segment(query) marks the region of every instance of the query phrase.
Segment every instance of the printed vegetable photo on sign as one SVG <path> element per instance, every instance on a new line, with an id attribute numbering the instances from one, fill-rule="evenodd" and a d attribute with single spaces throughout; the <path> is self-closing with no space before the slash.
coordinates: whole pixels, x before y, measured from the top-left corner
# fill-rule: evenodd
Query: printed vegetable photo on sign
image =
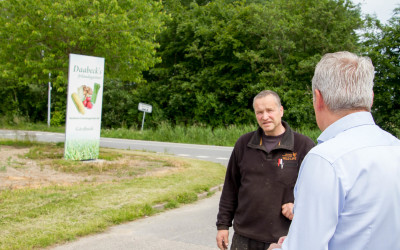
<path id="1" fill-rule="evenodd" d="M 77 90 L 77 92 L 72 93 L 71 97 L 77 109 L 81 114 L 85 114 L 87 108 L 88 109 L 92 109 L 96 101 L 98 92 L 100 88 L 100 84 L 96 83 L 94 83 L 94 90 L 90 87 L 85 85 L 81 85 Z"/>

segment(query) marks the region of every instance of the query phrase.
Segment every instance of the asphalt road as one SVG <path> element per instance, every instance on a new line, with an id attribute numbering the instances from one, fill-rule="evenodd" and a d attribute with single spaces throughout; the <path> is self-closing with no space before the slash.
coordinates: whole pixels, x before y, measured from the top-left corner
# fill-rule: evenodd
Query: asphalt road
<path id="1" fill-rule="evenodd" d="M 127 223 L 110 228 L 106 232 L 94 235 L 83 237 L 73 242 L 51 248 L 55 250 L 149 250 L 157 249 L 174 250 L 206 250 L 217 249 L 215 239 L 217 230 L 215 224 L 219 199 L 221 192 L 217 192 L 212 197 L 200 200 L 195 203 L 187 205 L 146 218 Z M 104 147 L 135 150 L 143 150 L 177 155 L 181 157 L 186 157 L 200 159 L 220 163 L 226 166 L 233 148 L 227 147 L 172 143 L 105 138 L 101 138 L 99 146 Z M 65 135 L 61 133 L 56 133 L 10 130 L 0 130 L 0 138 L 17 139 L 26 139 L 49 142 L 63 142 L 65 139 Z M 232 238 L 232 230 L 229 237 Z"/>
<path id="2" fill-rule="evenodd" d="M 151 152 L 156 152 L 176 155 L 177 156 L 193 158 L 219 163 L 226 166 L 227 164 L 233 148 L 231 147 L 214 146 L 190 144 L 174 143 L 150 141 L 104 138 L 100 138 L 100 147 L 136 150 L 143 150 Z M 27 139 L 46 142 L 65 142 L 65 134 L 61 133 L 40 132 L 34 131 L 10 130 L 0 130 L 0 138 L 17 139 Z"/>

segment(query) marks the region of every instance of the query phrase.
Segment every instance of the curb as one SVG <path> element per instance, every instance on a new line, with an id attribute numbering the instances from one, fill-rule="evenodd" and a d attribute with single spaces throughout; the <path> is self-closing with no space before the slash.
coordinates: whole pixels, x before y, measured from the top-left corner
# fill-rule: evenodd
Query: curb
<path id="1" fill-rule="evenodd" d="M 197 194 L 198 199 L 202 199 L 207 197 L 210 194 L 215 192 L 220 191 L 222 190 L 223 184 L 220 184 L 220 185 L 210 188 L 210 190 L 202 193 Z M 168 203 L 164 202 L 166 203 L 163 203 L 152 206 L 153 209 L 157 211 L 161 211 L 165 209 L 165 205 Z"/>

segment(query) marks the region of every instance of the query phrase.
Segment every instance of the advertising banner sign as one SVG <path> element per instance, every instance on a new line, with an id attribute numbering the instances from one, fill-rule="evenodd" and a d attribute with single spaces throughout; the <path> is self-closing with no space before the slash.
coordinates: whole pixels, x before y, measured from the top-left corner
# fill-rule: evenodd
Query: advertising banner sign
<path id="1" fill-rule="evenodd" d="M 69 59 L 68 91 L 67 100 L 66 134 L 64 155 L 65 159 L 80 160 L 88 160 L 97 159 L 99 154 L 100 135 L 101 123 L 102 103 L 104 72 L 104 66 L 105 62 L 104 58 L 81 55 L 74 54 L 70 54 Z"/>

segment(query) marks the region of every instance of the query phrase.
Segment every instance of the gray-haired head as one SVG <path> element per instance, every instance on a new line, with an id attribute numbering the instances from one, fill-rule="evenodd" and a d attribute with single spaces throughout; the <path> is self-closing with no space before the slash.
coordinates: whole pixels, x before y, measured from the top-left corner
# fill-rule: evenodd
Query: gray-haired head
<path id="1" fill-rule="evenodd" d="M 312 82 L 313 95 L 315 95 L 315 89 L 317 89 L 321 92 L 324 102 L 332 112 L 337 112 L 341 110 L 351 110 L 364 109 L 370 112 L 373 99 L 373 90 L 374 68 L 369 57 L 361 57 L 349 52 L 337 52 L 324 55 L 319 63 L 317 64 Z"/>
<path id="2" fill-rule="evenodd" d="M 262 91 L 255 96 L 253 100 L 253 109 L 254 107 L 255 100 L 261 98 L 271 95 L 275 97 L 278 107 L 282 106 L 281 105 L 281 101 L 279 95 L 275 92 L 271 90 L 264 90 Z"/>

